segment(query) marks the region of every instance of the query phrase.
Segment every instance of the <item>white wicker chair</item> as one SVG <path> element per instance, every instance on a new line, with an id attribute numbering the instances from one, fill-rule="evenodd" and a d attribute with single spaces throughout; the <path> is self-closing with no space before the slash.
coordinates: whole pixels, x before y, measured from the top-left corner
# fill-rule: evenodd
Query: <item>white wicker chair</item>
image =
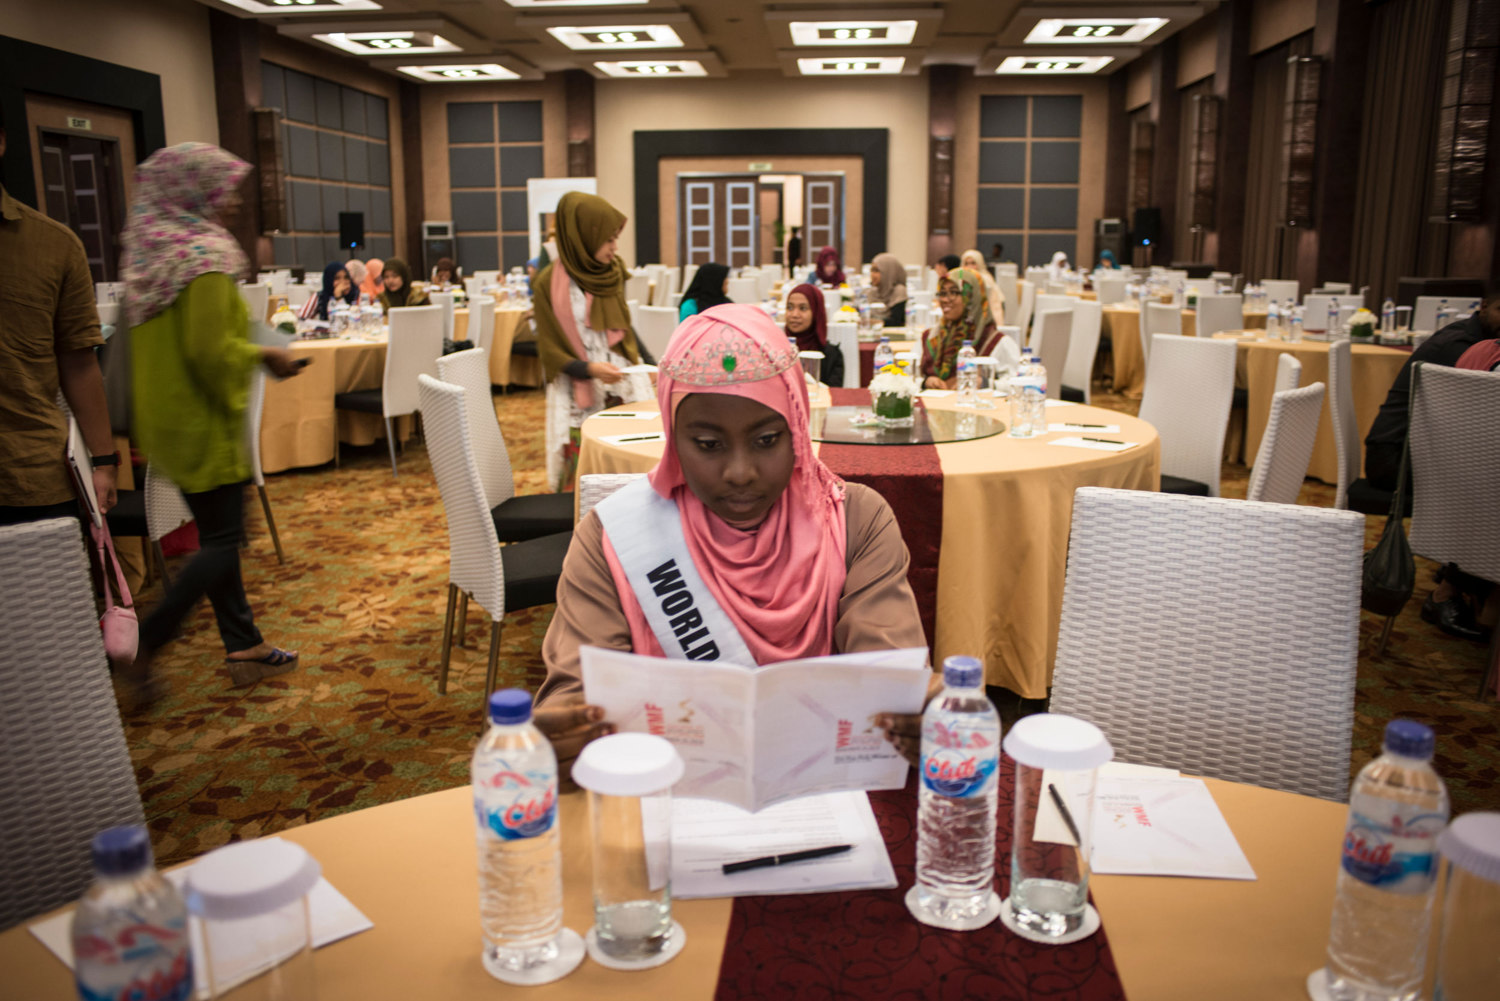
<path id="1" fill-rule="evenodd" d="M 642 305 L 637 308 L 634 317 L 637 335 L 652 357 L 659 360 L 663 355 L 678 324 L 678 309 L 668 306 L 655 307 Z"/>
<path id="2" fill-rule="evenodd" d="M 1349 509 L 1349 486 L 1359 478 L 1361 454 L 1351 375 L 1351 341 L 1342 338 L 1329 346 L 1329 403 L 1336 448 L 1338 471 L 1335 505 L 1338 510 Z"/>
<path id="3" fill-rule="evenodd" d="M 92 879 L 89 845 L 94 834 L 107 827 L 145 822 L 141 802 L 106 663 L 92 583 L 76 518 L 62 518 L 0 528 L 0 628 L 6 637 L 6 654 L 0 661 L 0 703 L 7 708 L 7 725 L 0 729 L 0 798 L 7 819 L 0 829 L 0 930 L 78 898 Z"/>
<path id="4" fill-rule="evenodd" d="M 660 307 L 673 306 L 672 297 L 679 291 L 677 285 L 679 278 L 679 272 L 674 268 L 665 270 L 658 280 L 655 291 L 653 305 Z"/>
<path id="5" fill-rule="evenodd" d="M 442 308 L 442 338 L 452 340 L 454 332 L 454 320 L 455 298 L 454 294 L 450 292 L 432 291 L 428 294 L 429 304 Z"/>
<path id="6" fill-rule="evenodd" d="M 755 304 L 759 302 L 759 283 L 757 278 L 753 275 L 749 277 L 737 277 L 728 279 L 726 293 L 731 302 L 742 304 Z"/>
<path id="7" fill-rule="evenodd" d="M 1364 536 L 1364 519 L 1353 512 L 1222 499 L 1210 500 L 1105 488 L 1081 488 L 1075 494 L 1060 631 L 1050 710 L 1091 720 L 1106 733 L 1119 758 L 1341 801 L 1347 795 L 1358 644 L 1360 573 Z"/>
<path id="8" fill-rule="evenodd" d="M 1219 497 L 1223 446 L 1233 394 L 1236 348 L 1234 341 L 1158 335 L 1153 338 L 1153 359 L 1148 368 L 1139 416 L 1159 430 L 1161 450 L 1162 491 L 1176 493 L 1201 493 L 1205 487 L 1208 496 Z"/>
<path id="9" fill-rule="evenodd" d="M 1143 362 L 1149 373 L 1152 343 L 1152 339 L 1157 333 L 1175 336 L 1181 336 L 1181 307 L 1153 302 L 1148 302 L 1144 311 L 1139 318 L 1138 328 L 1141 341 Z"/>
<path id="10" fill-rule="evenodd" d="M 1308 386 L 1278 391 L 1273 394 L 1268 421 L 1258 450 L 1247 493 L 1247 500 L 1275 503 L 1295 504 L 1307 472 L 1319 424 L 1326 387 L 1319 381 Z"/>
<path id="11" fill-rule="evenodd" d="M 1124 301 L 1127 295 L 1128 280 L 1121 278 L 1100 279 L 1096 284 L 1096 301 L 1102 305 L 1119 303 Z"/>
<path id="12" fill-rule="evenodd" d="M 317 290 L 307 284 L 292 284 L 287 286 L 286 295 L 288 307 L 298 313 L 306 303 L 308 299 L 312 297 Z"/>
<path id="13" fill-rule="evenodd" d="M 1029 329 L 1030 322 L 1036 307 L 1037 286 L 1033 281 L 1027 280 L 1019 283 L 1020 288 L 1019 297 L 1019 309 L 1013 320 L 1007 315 L 1008 325 L 1014 325 L 1021 330 L 1023 337 Z"/>
<path id="14" fill-rule="evenodd" d="M 828 341 L 839 349 L 844 360 L 843 377 L 843 388 L 859 388 L 860 372 L 858 330 L 858 323 L 833 322 L 827 324 L 826 330 Z"/>
<path id="15" fill-rule="evenodd" d="M 1073 317 L 1068 355 L 1062 374 L 1063 392 L 1074 391 L 1071 395 L 1087 404 L 1091 402 L 1091 381 L 1102 330 L 1102 306 L 1097 302 L 1079 300 L 1073 306 Z"/>
<path id="16" fill-rule="evenodd" d="M 1016 372 L 1021 355 L 1021 351 L 1019 339 L 1020 333 L 1019 327 L 1001 327 L 1001 336 L 997 338 L 990 355 L 997 363 L 998 368 L 1007 369 L 1012 373 Z"/>
<path id="17" fill-rule="evenodd" d="M 1066 310 L 1071 312 L 1074 303 L 1079 301 L 1074 297 L 1063 294 L 1044 293 L 1036 295 L 1033 313 L 1033 325 L 1028 343 L 1035 350 L 1038 346 L 1037 334 L 1040 324 L 1039 319 L 1042 313 L 1053 310 Z"/>
<path id="18" fill-rule="evenodd" d="M 469 317 L 468 340 L 488 358 L 493 341 L 495 322 L 495 311 L 496 305 L 494 297 L 483 295 L 474 295 L 469 300 Z"/>
<path id="19" fill-rule="evenodd" d="M 264 284 L 257 283 L 253 284 L 243 284 L 239 286 L 240 295 L 246 306 L 247 311 L 252 322 L 266 322 L 269 317 L 269 305 L 270 287 Z"/>
<path id="20" fill-rule="evenodd" d="M 579 477 L 578 520 L 580 523 L 601 502 L 613 493 L 646 474 L 642 473 L 611 473 L 609 474 L 584 474 Z"/>
<path id="21" fill-rule="evenodd" d="M 1466 573 L 1500 584 L 1500 442 L 1492 430 L 1500 425 L 1500 373 L 1463 370 L 1430 363 L 1414 365 L 1410 436 L 1413 500 L 1410 541 L 1413 552 L 1441 563 L 1455 563 Z M 1500 665 L 1500 632 L 1498 628 L 1491 646 L 1489 667 L 1481 686 L 1481 694 Z"/>
<path id="22" fill-rule="evenodd" d="M 252 377 L 245 427 L 252 477 L 261 503 L 262 509 L 279 563 L 285 564 L 284 553 L 267 492 L 260 454 L 261 434 L 265 395 L 266 377 L 264 369 L 258 367 Z"/>
<path id="23" fill-rule="evenodd" d="M 1196 335 L 1200 337 L 1209 337 L 1222 331 L 1236 331 L 1244 329 L 1243 296 L 1236 294 L 1225 295 L 1201 295 L 1197 298 L 1196 313 Z"/>
<path id="24" fill-rule="evenodd" d="M 1073 316 L 1071 308 L 1040 311 L 1032 332 L 1032 347 L 1047 372 L 1047 399 L 1061 399 L 1064 371 L 1070 347 Z"/>
<path id="25" fill-rule="evenodd" d="M 437 359 L 442 354 L 443 326 L 443 308 L 439 305 L 391 308 L 388 312 L 389 333 L 382 386 L 378 389 L 353 391 L 336 395 L 334 408 L 381 414 L 384 418 L 393 474 L 398 475 L 394 418 L 412 414 L 419 409 L 417 381 L 421 374 L 436 375 Z M 336 436 L 335 459 L 339 460 L 339 448 Z"/>
<path id="26" fill-rule="evenodd" d="M 1276 374 L 1273 386 L 1273 393 L 1296 389 L 1300 386 L 1300 381 L 1303 367 L 1299 359 L 1288 353 L 1283 352 L 1278 357 Z"/>
<path id="27" fill-rule="evenodd" d="M 1264 279 L 1261 283 L 1262 288 L 1272 300 L 1279 304 L 1288 299 L 1295 301 L 1300 301 L 1300 286 L 1297 280 Z"/>
<path id="28" fill-rule="evenodd" d="M 473 598 L 490 616 L 492 624 L 484 693 L 492 691 L 497 673 L 502 619 L 508 612 L 555 601 L 557 583 L 573 533 L 565 532 L 500 547 L 489 511 L 471 443 L 464 389 L 423 374 L 418 378 L 421 408 L 428 428 L 428 450 L 445 508 L 449 532 L 450 554 L 449 582 L 439 675 L 439 694 L 446 694 L 457 600 L 460 594 Z"/>

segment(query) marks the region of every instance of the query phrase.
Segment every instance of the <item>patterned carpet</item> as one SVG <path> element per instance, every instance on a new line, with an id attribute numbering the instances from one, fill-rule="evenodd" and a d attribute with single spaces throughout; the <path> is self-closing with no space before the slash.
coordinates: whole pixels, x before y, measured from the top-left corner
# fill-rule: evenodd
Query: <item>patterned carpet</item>
<path id="1" fill-rule="evenodd" d="M 231 689 L 211 611 L 204 603 L 156 660 L 172 691 L 149 711 L 126 718 L 126 732 L 160 861 L 171 865 L 233 840 L 267 834 L 335 814 L 466 783 L 479 715 L 489 624 L 477 607 L 470 608 L 467 649 L 455 649 L 448 695 L 435 694 L 446 589 L 447 533 L 440 499 L 421 443 L 413 443 L 400 458 L 401 476 L 392 478 L 383 443 L 364 449 L 344 447 L 343 465 L 272 476 L 267 483 L 288 563 L 278 566 L 258 505 L 250 502 L 249 547 L 243 554 L 246 586 L 265 638 L 303 654 L 299 670 L 244 689 Z M 1357 769 L 1378 749 L 1380 730 L 1392 716 L 1407 715 L 1432 724 L 1438 732 L 1438 768 L 1448 779 L 1457 810 L 1500 809 L 1500 707 L 1474 700 L 1485 651 L 1478 645 L 1452 640 L 1419 620 L 1415 601 L 1399 618 L 1384 658 L 1370 656 L 1381 623 L 1363 615 L 1365 650 L 1360 660 L 1354 764 Z M 495 400 L 522 493 L 542 491 L 542 398 L 537 391 L 521 391 Z M 511 615 L 502 630 L 501 684 L 535 688 L 544 674 L 539 648 L 553 609 L 547 606 Z M 1225 465 L 1224 493 L 1243 497 L 1249 475 L 1243 466 Z M 1300 502 L 1331 507 L 1333 490 L 1309 480 Z M 1096 395 L 1095 403 L 1134 413 L 1135 402 Z M 1373 544 L 1383 519 L 1370 519 L 1368 542 Z M 141 595 L 147 606 L 160 595 L 154 586 Z M 1425 589 L 1430 563 L 1418 576 Z"/>

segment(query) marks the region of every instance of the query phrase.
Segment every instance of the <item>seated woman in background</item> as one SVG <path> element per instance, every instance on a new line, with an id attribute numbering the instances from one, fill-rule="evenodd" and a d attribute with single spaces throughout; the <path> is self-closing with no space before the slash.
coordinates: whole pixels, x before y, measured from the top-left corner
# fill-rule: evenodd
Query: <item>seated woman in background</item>
<path id="1" fill-rule="evenodd" d="M 365 264 L 365 277 L 359 284 L 359 290 L 362 295 L 368 296 L 372 303 L 377 300 L 383 287 L 382 279 L 384 268 L 384 262 L 377 258 L 371 258 Z"/>
<path id="2" fill-rule="evenodd" d="M 653 472 L 612 495 L 578 524 L 557 588 L 557 607 L 542 648 L 548 674 L 538 693 L 534 722 L 554 743 L 561 779 L 570 784 L 571 766 L 584 744 L 615 729 L 599 707 L 584 704 L 578 649 L 585 644 L 658 657 L 718 659 L 747 666 L 822 655 L 924 646 L 926 642 L 907 575 L 908 554 L 890 507 L 872 488 L 840 481 L 817 457 L 810 438 L 808 393 L 797 358 L 780 329 L 756 306 L 727 304 L 691 318 L 677 330 L 662 360 L 657 392 L 667 444 Z M 643 607 L 660 607 L 647 574 L 668 558 L 677 560 L 704 626 L 680 639 L 672 629 L 657 629 Z M 894 744 L 913 761 L 920 738 L 920 716 L 892 715 L 876 718 Z"/>
<path id="3" fill-rule="evenodd" d="M 1108 270 L 1120 268 L 1111 249 L 1105 249 L 1101 250 L 1099 258 L 1098 268 Z"/>
<path id="4" fill-rule="evenodd" d="M 934 269 L 939 279 L 943 278 L 952 270 L 962 266 L 962 262 L 958 255 L 948 254 L 940 258 L 934 265 Z"/>
<path id="5" fill-rule="evenodd" d="M 394 257 L 385 262 L 382 281 L 384 290 L 377 299 L 386 313 L 392 308 L 411 307 L 429 304 L 427 292 L 423 289 L 414 287 L 409 267 L 403 259 Z"/>
<path id="6" fill-rule="evenodd" d="M 1048 280 L 1060 282 L 1064 280 L 1070 268 L 1068 256 L 1064 251 L 1056 251 L 1047 267 Z"/>
<path id="7" fill-rule="evenodd" d="M 345 267 L 356 295 L 356 300 L 367 277 L 368 271 L 365 262 L 357 259 L 351 259 L 345 262 Z"/>
<path id="8" fill-rule="evenodd" d="M 905 327 L 907 291 L 907 276 L 904 266 L 892 253 L 882 253 L 876 255 L 871 264 L 870 280 L 874 288 L 874 299 L 885 306 L 884 327 Z"/>
<path id="9" fill-rule="evenodd" d="M 699 267 L 683 296 L 679 306 L 679 322 L 715 306 L 731 302 L 726 295 L 729 268 L 722 264 L 710 262 Z"/>
<path id="10" fill-rule="evenodd" d="M 626 217 L 601 197 L 574 191 L 564 194 L 555 212 L 558 256 L 538 273 L 533 283 L 533 308 L 538 337 L 538 351 L 546 382 L 546 418 L 544 442 L 548 483 L 556 491 L 567 491 L 574 480 L 580 444 L 580 425 L 585 418 L 604 408 L 649 398 L 649 381 L 645 376 L 628 377 L 621 369 L 650 359 L 638 346 L 624 293 L 628 270 L 615 248 Z"/>
<path id="11" fill-rule="evenodd" d="M 452 259 L 444 256 L 438 260 L 433 270 L 431 283 L 436 287 L 440 288 L 459 283 L 461 279 L 461 269 L 457 268 Z"/>
<path id="12" fill-rule="evenodd" d="M 998 323 L 1003 322 L 1004 310 L 1004 298 L 989 267 L 987 266 L 982 254 L 976 249 L 970 249 L 962 255 L 961 266 L 974 272 L 982 279 L 991 316 Z"/>
<path id="13" fill-rule="evenodd" d="M 787 297 L 785 333 L 788 338 L 796 341 L 799 350 L 823 352 L 824 357 L 820 367 L 819 381 L 829 386 L 843 387 L 845 363 L 840 346 L 828 342 L 825 303 L 821 290 L 812 285 L 804 284 L 795 287 Z"/>
<path id="14" fill-rule="evenodd" d="M 357 304 L 359 295 L 358 288 L 352 282 L 345 263 L 331 262 L 324 268 L 322 289 L 317 295 L 309 296 L 300 313 L 302 319 L 328 320 L 330 308 L 335 307 L 339 301 L 350 305 Z"/>
<path id="15" fill-rule="evenodd" d="M 839 252 L 833 246 L 825 246 L 818 253 L 813 271 L 809 277 L 809 283 L 828 285 L 836 287 L 846 283 L 846 277 L 841 267 Z"/>
<path id="16" fill-rule="evenodd" d="M 990 312 L 981 276 L 965 268 L 956 268 L 940 281 L 934 301 L 941 311 L 941 321 L 922 339 L 921 367 L 925 388 L 952 389 L 956 387 L 956 357 L 964 341 L 972 341 L 974 348 L 979 355 L 990 355 L 1000 334 Z"/>

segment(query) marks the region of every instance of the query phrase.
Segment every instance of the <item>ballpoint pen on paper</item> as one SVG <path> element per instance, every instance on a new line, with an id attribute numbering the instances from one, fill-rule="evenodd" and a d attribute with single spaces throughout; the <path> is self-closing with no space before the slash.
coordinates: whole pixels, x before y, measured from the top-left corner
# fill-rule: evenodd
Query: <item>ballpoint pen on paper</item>
<path id="1" fill-rule="evenodd" d="M 723 864 L 722 869 L 725 875 L 744 871 L 825 857 L 850 851 L 853 845 L 845 844 L 811 849 Z"/>
<path id="2" fill-rule="evenodd" d="M 650 441 L 661 440 L 663 436 L 661 432 L 658 432 L 649 434 L 619 438 L 614 440 L 618 443 L 622 443 L 638 441 Z"/>
<path id="3" fill-rule="evenodd" d="M 1095 437 L 1081 436 L 1081 440 L 1100 443 L 1115 444 L 1125 444 L 1123 442 Z"/>
<path id="4" fill-rule="evenodd" d="M 1048 791 L 1051 798 L 1074 841 L 1075 852 L 1078 861 L 1079 871 L 1082 874 L 1084 865 L 1083 844 L 1080 832 L 1071 813 L 1054 783 L 1048 783 Z"/>
<path id="5" fill-rule="evenodd" d="M 1064 425 L 1071 429 L 1096 429 L 1108 427 L 1110 425 L 1098 424 L 1075 423 L 1069 422 Z"/>

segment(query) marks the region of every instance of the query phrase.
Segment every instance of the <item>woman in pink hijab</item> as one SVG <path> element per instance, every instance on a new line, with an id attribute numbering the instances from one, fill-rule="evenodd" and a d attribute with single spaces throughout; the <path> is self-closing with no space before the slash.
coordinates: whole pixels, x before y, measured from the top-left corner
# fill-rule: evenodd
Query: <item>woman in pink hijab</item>
<path id="1" fill-rule="evenodd" d="M 383 282 L 384 265 L 382 259 L 370 258 L 365 263 L 365 277 L 359 284 L 359 290 L 361 294 L 370 296 L 370 302 L 375 302 L 384 289 Z"/>
<path id="2" fill-rule="evenodd" d="M 599 707 L 584 704 L 578 650 L 584 644 L 681 659 L 719 659 L 750 666 L 821 655 L 927 646 L 907 577 L 908 554 L 891 510 L 875 490 L 840 480 L 817 458 L 810 438 L 807 388 L 796 353 L 783 332 L 757 307 L 729 303 L 690 318 L 677 328 L 660 363 L 657 394 L 667 446 L 653 472 L 605 500 L 578 524 L 558 587 L 557 608 L 543 647 L 549 674 L 538 694 L 537 725 L 552 738 L 564 776 L 586 742 L 613 730 Z M 920 717 L 894 716 L 887 718 L 889 738 L 911 758 L 916 751 Z M 659 596 L 670 576 L 669 592 L 687 592 L 669 604 Z"/>

